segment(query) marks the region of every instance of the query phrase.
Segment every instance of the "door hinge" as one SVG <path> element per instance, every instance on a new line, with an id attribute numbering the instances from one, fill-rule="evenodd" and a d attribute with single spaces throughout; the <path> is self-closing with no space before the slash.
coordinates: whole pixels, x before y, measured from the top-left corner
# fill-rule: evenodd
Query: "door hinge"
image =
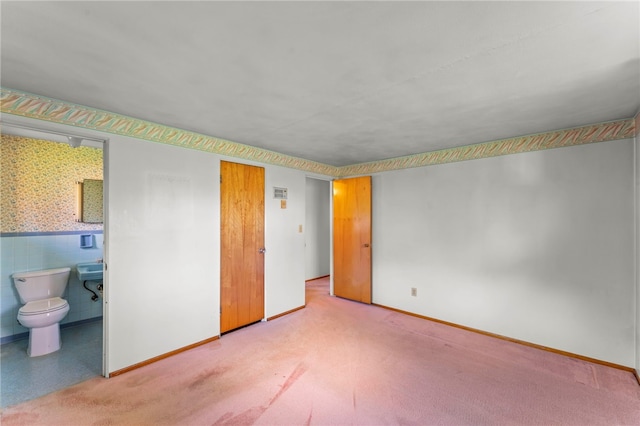
<path id="1" fill-rule="evenodd" d="M 220 316 L 222 313 L 222 308 L 221 305 L 219 310 Z"/>
<path id="2" fill-rule="evenodd" d="M 220 183 L 222 183 L 222 175 L 220 175 Z"/>

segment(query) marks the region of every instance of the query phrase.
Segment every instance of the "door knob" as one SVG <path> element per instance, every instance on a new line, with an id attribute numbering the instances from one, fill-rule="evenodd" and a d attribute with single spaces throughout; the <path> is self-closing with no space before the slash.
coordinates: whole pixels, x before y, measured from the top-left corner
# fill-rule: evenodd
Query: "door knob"
<path id="1" fill-rule="evenodd" d="M 366 242 L 363 246 L 366 248 L 370 247 L 369 246 L 368 242 L 367 244 Z"/>
<path id="2" fill-rule="evenodd" d="M 266 253 L 266 248 L 262 247 L 264 248 L 261 248 L 258 250 L 260 254 L 262 254 Z"/>

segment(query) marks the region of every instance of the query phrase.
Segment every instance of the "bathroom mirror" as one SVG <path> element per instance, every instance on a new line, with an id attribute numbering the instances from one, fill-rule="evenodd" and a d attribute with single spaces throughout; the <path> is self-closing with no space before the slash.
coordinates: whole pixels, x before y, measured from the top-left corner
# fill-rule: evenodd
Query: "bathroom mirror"
<path id="1" fill-rule="evenodd" d="M 76 182 L 76 190 L 77 194 L 76 199 L 76 221 L 86 223 L 103 223 L 103 181 L 94 179 L 85 179 L 81 182 Z"/>

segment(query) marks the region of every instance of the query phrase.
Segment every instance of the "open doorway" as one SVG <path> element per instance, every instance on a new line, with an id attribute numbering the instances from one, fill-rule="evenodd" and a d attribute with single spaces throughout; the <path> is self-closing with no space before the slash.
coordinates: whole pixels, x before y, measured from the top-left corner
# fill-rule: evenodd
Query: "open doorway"
<path id="1" fill-rule="evenodd" d="M 102 281 L 81 282 L 75 269 L 78 263 L 99 263 L 104 255 L 104 233 L 102 220 L 96 214 L 103 217 L 104 205 L 101 212 L 86 213 L 84 222 L 78 209 L 79 182 L 90 181 L 93 186 L 104 180 L 103 141 L 91 138 L 74 139 L 65 134 L 10 124 L 3 121 L 1 140 L 2 161 L 1 192 L 2 222 L 0 233 L 2 264 L 1 284 L 2 288 L 1 348 L 2 352 L 1 379 L 2 407 L 29 400 L 61 388 L 104 374 L 103 357 L 103 314 Z M 70 310 L 60 323 L 62 348 L 50 354 L 32 358 L 26 354 L 30 329 L 21 326 L 16 320 L 18 311 L 23 305 L 13 283 L 12 275 L 17 272 L 27 272 L 66 267 L 70 268 L 69 279 L 62 298 L 68 302 Z M 95 207 L 94 202 L 88 202 L 86 207 Z"/>
<path id="2" fill-rule="evenodd" d="M 305 217 L 305 280 L 309 281 L 329 276 L 330 272 L 331 240 L 331 185 L 330 181 L 307 177 L 306 182 Z"/>

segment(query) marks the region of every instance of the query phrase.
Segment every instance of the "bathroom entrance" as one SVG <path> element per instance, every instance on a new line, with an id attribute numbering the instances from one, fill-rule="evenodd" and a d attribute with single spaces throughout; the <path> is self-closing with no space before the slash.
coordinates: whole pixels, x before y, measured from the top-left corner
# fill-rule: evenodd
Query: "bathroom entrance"
<path id="1" fill-rule="evenodd" d="M 98 281 L 81 280 L 77 271 L 77 264 L 85 263 L 103 268 L 99 262 L 104 256 L 103 196 L 89 200 L 87 186 L 81 193 L 79 183 L 86 184 L 90 181 L 93 188 L 104 180 L 105 140 L 85 133 L 80 137 L 74 130 L 59 125 L 38 123 L 17 117 L 3 117 L 0 135 L 3 163 L 1 180 L 3 189 L 1 242 L 3 247 L 3 274 L 8 280 L 15 274 L 35 274 L 47 270 L 67 269 L 68 273 L 59 303 L 67 307 L 57 310 L 47 304 L 47 314 L 24 310 L 31 315 L 30 322 L 41 315 L 62 315 L 58 322 L 61 346 L 48 344 L 57 341 L 56 332 L 41 340 L 43 333 L 31 324 L 16 321 L 26 303 L 20 299 L 16 284 L 10 280 L 2 298 L 4 313 L 1 341 L 2 357 L 0 388 L 2 408 L 105 374 L 104 363 L 103 300 Z M 36 299 L 34 307 L 42 305 Z M 47 350 L 33 348 L 46 346 Z"/>
<path id="2" fill-rule="evenodd" d="M 220 332 L 224 333 L 264 319 L 264 201 L 265 195 L 264 168 L 260 167 L 221 161 L 220 178 L 221 263 Z"/>

